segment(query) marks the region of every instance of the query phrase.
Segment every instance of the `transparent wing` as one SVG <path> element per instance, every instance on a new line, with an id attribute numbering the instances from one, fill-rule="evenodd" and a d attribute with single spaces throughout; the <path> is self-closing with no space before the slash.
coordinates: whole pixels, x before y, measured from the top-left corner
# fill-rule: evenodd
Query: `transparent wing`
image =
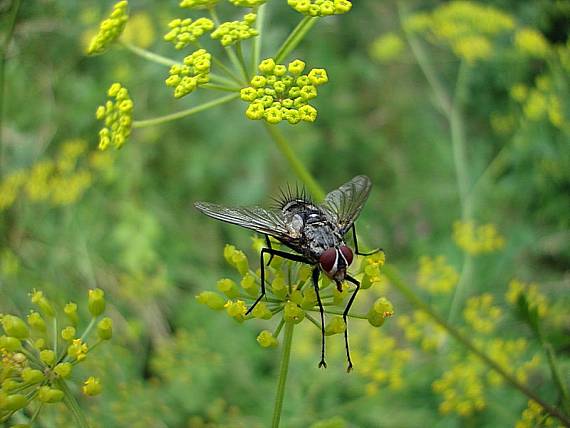
<path id="1" fill-rule="evenodd" d="M 228 207 L 217 204 L 205 202 L 197 202 L 193 205 L 200 211 L 208 216 L 221 221 L 233 224 L 256 231 L 260 233 L 290 240 L 293 238 L 280 212 L 267 210 L 260 207 Z"/>
<path id="2" fill-rule="evenodd" d="M 338 224 L 342 234 L 346 233 L 360 214 L 361 210 L 369 195 L 372 184 L 369 178 L 363 174 L 355 177 L 335 190 L 327 194 L 322 206 L 332 218 L 332 220 Z"/>

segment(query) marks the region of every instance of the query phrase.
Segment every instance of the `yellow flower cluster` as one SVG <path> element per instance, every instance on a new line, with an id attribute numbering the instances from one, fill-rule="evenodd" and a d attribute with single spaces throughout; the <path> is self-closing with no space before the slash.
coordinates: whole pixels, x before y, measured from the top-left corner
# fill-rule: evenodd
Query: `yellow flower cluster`
<path id="1" fill-rule="evenodd" d="M 255 120 L 263 119 L 269 123 L 276 124 L 286 119 L 290 124 L 296 124 L 301 121 L 314 122 L 317 116 L 317 110 L 308 102 L 317 96 L 317 86 L 324 84 L 329 80 L 324 69 L 313 69 L 307 74 L 302 74 L 306 63 L 297 59 L 286 65 L 278 64 L 271 58 L 262 61 L 259 66 L 259 70 L 264 74 L 254 76 L 250 82 L 250 86 L 242 89 L 240 93 L 241 99 L 250 103 L 245 115 L 250 119 Z"/>
<path id="2" fill-rule="evenodd" d="M 384 334 L 379 330 L 370 330 L 365 339 L 366 343 L 359 343 L 354 352 L 355 358 L 358 362 L 358 373 L 367 380 L 366 389 L 366 395 L 375 395 L 384 385 L 393 390 L 400 390 L 405 387 L 405 379 L 403 375 L 403 371 L 407 363 L 411 360 L 412 354 L 410 350 L 400 348 L 395 339 Z"/>
<path id="3" fill-rule="evenodd" d="M 57 323 L 58 314 L 51 302 L 39 291 L 33 291 L 30 295 L 32 304 L 38 309 L 30 311 L 25 320 L 17 316 L 8 314 L 0 315 L 0 323 L 4 334 L 0 336 L 0 377 L 1 381 L 0 396 L 0 421 L 5 421 L 17 412 L 33 403 L 34 408 L 41 408 L 43 404 L 57 403 L 63 401 L 68 393 L 72 375 L 76 365 L 86 359 L 89 352 L 87 344 L 76 336 L 76 328 L 79 320 L 76 304 L 70 303 L 65 307 L 64 316 L 60 317 L 61 324 Z M 91 321 L 95 322 L 97 342 L 106 341 L 112 337 L 112 322 L 110 318 L 103 318 L 97 322 L 97 316 L 91 314 Z M 85 385 L 84 393 L 92 395 L 102 390 L 98 378 L 90 377 Z M 48 331 L 47 324 L 63 325 L 61 331 Z M 90 332 L 86 330 L 81 337 L 88 337 Z"/>
<path id="4" fill-rule="evenodd" d="M 108 168 L 109 164 L 98 164 L 100 153 L 86 153 L 87 145 L 84 140 L 69 140 L 62 145 L 55 159 L 49 159 L 41 160 L 28 169 L 21 169 L 7 175 L 0 183 L 0 211 L 7 209 L 14 203 L 18 196 L 23 196 L 32 202 L 47 202 L 55 206 L 72 204 L 82 196 L 92 183 L 93 173 Z"/>
<path id="5" fill-rule="evenodd" d="M 497 338 L 487 341 L 476 341 L 476 343 L 490 358 L 496 362 L 506 371 L 514 375 L 520 383 L 527 383 L 528 377 L 528 373 L 537 367 L 540 362 L 540 358 L 536 355 L 527 361 L 521 361 L 519 358 L 524 355 L 528 348 L 528 343 L 526 339 L 522 338 L 511 340 L 505 340 Z M 486 375 L 488 383 L 493 386 L 499 386 L 504 383 L 504 379 L 494 371 L 487 371 Z"/>
<path id="6" fill-rule="evenodd" d="M 525 295 L 530 308 L 536 308 L 539 317 L 547 316 L 550 305 L 546 297 L 539 290 L 538 284 L 534 283 L 525 283 L 517 279 L 514 279 L 509 282 L 508 290 L 505 296 L 506 300 L 511 304 L 516 306 L 520 295 Z"/>
<path id="7" fill-rule="evenodd" d="M 549 76 L 541 75 L 536 78 L 534 87 L 530 88 L 522 84 L 516 84 L 511 87 L 510 93 L 512 98 L 522 105 L 522 109 L 525 117 L 531 121 L 540 121 L 547 117 L 551 124 L 560 129 L 570 132 L 570 118 L 567 111 L 563 106 L 565 105 L 564 98 Z"/>
<path id="8" fill-rule="evenodd" d="M 184 48 L 191 43 L 195 42 L 205 33 L 212 30 L 214 28 L 214 24 L 210 19 L 202 17 L 194 21 L 190 18 L 184 19 L 174 19 L 169 23 L 170 31 L 164 36 L 164 40 L 174 43 L 175 48 L 179 50 Z"/>
<path id="9" fill-rule="evenodd" d="M 180 7 L 185 8 L 204 9 L 208 9 L 214 7 L 218 2 L 218 0 L 182 0 L 179 5 Z"/>
<path id="10" fill-rule="evenodd" d="M 502 316 L 502 312 L 500 307 L 493 305 L 493 296 L 488 293 L 484 293 L 484 294 L 470 298 L 467 302 L 463 314 L 464 318 L 474 331 L 483 334 L 489 334 L 495 331 L 496 325 Z"/>
<path id="11" fill-rule="evenodd" d="M 184 58 L 184 65 L 174 65 L 170 68 L 169 75 L 165 82 L 167 86 L 174 87 L 174 98 L 180 98 L 192 92 L 200 86 L 209 82 L 209 76 L 211 64 L 211 56 L 205 49 L 199 49 L 188 56 Z"/>
<path id="12" fill-rule="evenodd" d="M 259 33 L 253 26 L 256 20 L 257 16 L 255 13 L 249 13 L 244 16 L 243 21 L 232 21 L 224 22 L 215 29 L 211 34 L 212 39 L 219 40 L 222 46 L 229 46 L 241 41 L 257 36 Z"/>
<path id="13" fill-rule="evenodd" d="M 521 53 L 532 57 L 543 58 L 547 57 L 550 52 L 550 45 L 542 33 L 532 28 L 522 28 L 515 33 L 515 46 Z"/>
<path id="14" fill-rule="evenodd" d="M 515 424 L 515 428 L 525 428 L 548 427 L 561 427 L 554 418 L 547 415 L 546 414 L 543 409 L 542 406 L 533 400 L 529 400 L 526 409 L 522 413 L 521 417 Z"/>
<path id="15" fill-rule="evenodd" d="M 424 311 L 414 311 L 411 316 L 407 315 L 399 315 L 397 322 L 398 326 L 404 330 L 404 335 L 408 341 L 419 343 L 422 349 L 429 352 L 439 348 L 444 344 L 447 339 L 447 334 L 443 328 L 432 320 Z"/>
<path id="16" fill-rule="evenodd" d="M 106 51 L 110 46 L 121 34 L 124 29 L 128 19 L 128 3 L 126 0 L 122 0 L 114 5 L 113 10 L 108 18 L 101 22 L 99 30 L 95 37 L 91 41 L 87 51 L 88 55 L 100 54 Z"/>
<path id="17" fill-rule="evenodd" d="M 360 268 L 364 274 L 361 283 L 361 288 L 364 289 L 370 288 L 372 286 L 377 286 L 384 282 L 382 278 L 381 269 L 385 263 L 385 254 L 382 250 L 376 253 L 366 257 L 361 263 Z"/>
<path id="18" fill-rule="evenodd" d="M 104 121 L 104 126 L 99 132 L 99 146 L 100 150 L 106 150 L 110 144 L 116 149 L 120 149 L 126 141 L 130 135 L 132 126 L 133 102 L 130 97 L 127 89 L 119 83 L 114 83 L 109 89 L 107 93 L 109 99 L 105 104 L 98 107 L 96 113 L 96 119 Z"/>
<path id="19" fill-rule="evenodd" d="M 288 4 L 296 11 L 305 15 L 314 17 L 319 16 L 327 16 L 346 13 L 352 9 L 352 3 L 348 0 L 288 0 Z"/>
<path id="20" fill-rule="evenodd" d="M 456 244 L 462 249 L 468 253 L 474 255 L 494 252 L 503 248 L 505 244 L 505 239 L 499 233 L 493 224 L 486 224 L 478 226 L 472 221 L 456 221 L 453 227 L 453 238 Z"/>
<path id="21" fill-rule="evenodd" d="M 511 16 L 493 7 L 470 1 L 453 1 L 441 5 L 430 14 L 422 13 L 413 15 L 406 20 L 405 26 L 408 31 L 423 33 L 442 43 L 449 45 L 455 54 L 469 62 L 487 59 L 493 54 L 492 39 L 504 32 L 514 30 L 515 22 Z"/>
<path id="22" fill-rule="evenodd" d="M 247 257 L 243 251 L 237 249 L 232 245 L 226 245 L 224 249 L 224 260 L 241 275 L 241 280 L 237 282 L 228 278 L 220 279 L 217 284 L 217 291 L 204 291 L 196 296 L 197 301 L 213 310 L 222 311 L 239 323 L 253 319 L 268 320 L 281 313 L 283 321 L 297 324 L 307 320 L 320 327 L 318 300 L 311 277 L 312 266 L 293 264 L 277 256 L 273 258 L 270 265 L 265 268 L 266 299 L 261 300 L 250 313 L 246 314 L 248 309 L 260 294 L 260 269 L 252 271 Z M 341 334 L 347 329 L 344 320 L 339 315 L 346 305 L 354 288 L 345 283 L 341 292 L 326 276 L 321 275 L 319 282 L 319 293 L 329 319 L 325 327 L 325 335 Z M 391 303 L 385 298 L 378 298 L 370 308 L 368 315 L 360 316 L 368 319 L 373 326 L 381 326 L 386 318 L 390 317 L 394 311 Z M 273 333 L 264 329 L 257 338 L 257 342 L 264 348 L 275 347 L 280 329 Z M 367 264 L 369 273 L 377 276 L 379 267 L 384 262 L 377 259 L 371 264 Z M 259 253 L 265 242 L 255 239 L 252 247 Z M 361 269 L 360 272 L 351 272 L 352 275 L 362 276 L 362 283 L 369 275 Z M 273 241 L 272 246 L 277 249 L 280 245 Z M 370 278 L 365 280 L 371 285 Z M 295 279 L 289 283 L 290 277 Z M 293 274 L 289 275 L 292 267 Z"/>
<path id="23" fill-rule="evenodd" d="M 265 3 L 267 1 L 265 0 L 229 0 L 232 4 L 236 6 L 241 7 L 255 8 Z"/>
<path id="24" fill-rule="evenodd" d="M 390 32 L 375 39 L 370 48 L 370 54 L 372 58 L 382 62 L 388 62 L 399 57 L 405 47 L 404 43 L 400 37 L 397 34 Z"/>
<path id="25" fill-rule="evenodd" d="M 461 416 L 466 417 L 470 416 L 477 411 L 483 410 L 486 405 L 483 382 L 480 376 L 480 365 L 474 365 L 469 362 L 456 364 L 449 370 L 445 372 L 441 378 L 434 381 L 432 387 L 434 392 L 441 395 L 443 399 L 439 406 L 440 413 L 444 414 L 456 413 Z"/>
<path id="26" fill-rule="evenodd" d="M 455 269 L 449 264 L 444 256 L 437 256 L 435 259 L 427 256 L 422 256 L 420 259 L 420 264 L 417 278 L 417 282 L 419 286 L 433 294 L 446 294 L 452 291 L 459 281 L 459 275 Z"/>

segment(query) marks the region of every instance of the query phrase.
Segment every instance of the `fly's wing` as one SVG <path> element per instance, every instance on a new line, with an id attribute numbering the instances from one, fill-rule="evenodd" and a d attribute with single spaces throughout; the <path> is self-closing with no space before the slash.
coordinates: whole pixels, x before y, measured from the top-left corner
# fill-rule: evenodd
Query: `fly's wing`
<path id="1" fill-rule="evenodd" d="M 332 191 L 326 195 L 325 200 L 321 206 L 328 213 L 331 218 L 339 227 L 343 235 L 349 230 L 359 215 L 369 195 L 372 184 L 369 178 L 363 174 L 355 177 L 335 190 Z"/>
<path id="2" fill-rule="evenodd" d="M 221 221 L 237 225 L 260 233 L 269 235 L 289 241 L 293 238 L 282 216 L 281 212 L 266 210 L 260 207 L 228 207 L 217 204 L 205 202 L 197 202 L 193 205 L 200 211 L 208 216 Z"/>

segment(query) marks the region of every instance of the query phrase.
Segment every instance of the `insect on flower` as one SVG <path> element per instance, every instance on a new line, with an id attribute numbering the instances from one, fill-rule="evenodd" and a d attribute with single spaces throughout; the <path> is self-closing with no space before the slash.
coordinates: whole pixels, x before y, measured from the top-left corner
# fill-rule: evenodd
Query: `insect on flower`
<path id="1" fill-rule="evenodd" d="M 352 230 L 355 255 L 370 255 L 380 250 L 369 253 L 359 252 L 354 223 L 361 211 L 370 193 L 371 181 L 367 176 L 359 175 L 326 195 L 325 200 L 319 204 L 314 203 L 306 196 L 304 191 L 283 193 L 278 201 L 278 209 L 269 210 L 259 207 L 237 207 L 233 208 L 206 202 L 196 202 L 195 207 L 201 212 L 213 218 L 253 230 L 265 236 L 267 247 L 261 250 L 261 294 L 247 311 L 247 316 L 265 295 L 265 287 L 264 254 L 270 254 L 268 266 L 275 255 L 289 260 L 308 264 L 314 267 L 312 271 L 312 280 L 315 290 L 321 318 L 322 347 L 320 367 L 326 367 L 325 356 L 325 327 L 323 307 L 319 293 L 318 280 L 321 271 L 335 282 L 338 290 L 342 292 L 342 283 L 346 280 L 356 287 L 343 312 L 343 321 L 347 324 L 347 316 L 360 287 L 360 282 L 348 274 L 347 269 L 353 261 L 353 250 L 345 243 L 345 235 Z M 294 251 L 295 253 L 286 252 L 271 248 L 270 235 Z M 349 372 L 352 368 L 348 340 L 348 329 L 344 333 Z"/>

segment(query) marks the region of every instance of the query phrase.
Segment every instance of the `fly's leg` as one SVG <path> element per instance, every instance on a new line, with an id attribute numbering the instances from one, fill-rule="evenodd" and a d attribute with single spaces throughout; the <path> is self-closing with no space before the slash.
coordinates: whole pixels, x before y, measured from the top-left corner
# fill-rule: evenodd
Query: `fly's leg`
<path id="1" fill-rule="evenodd" d="M 360 282 L 348 275 L 344 278 L 348 281 L 354 284 L 356 288 L 349 301 L 343 313 L 343 319 L 345 323 L 346 328 L 344 333 L 346 350 L 347 357 L 348 363 L 347 372 L 351 371 L 353 366 L 351 361 L 349 348 L 348 337 L 348 331 L 347 316 L 350 309 L 356 296 L 356 295 L 360 288 Z"/>
<path id="2" fill-rule="evenodd" d="M 268 235 L 267 234 L 263 235 L 265 236 L 266 244 L 268 249 L 272 250 L 271 242 Z M 266 265 L 267 266 L 269 266 L 270 265 L 272 260 L 273 260 L 274 254 L 271 254 L 269 260 Z M 263 258 L 261 264 L 263 265 Z"/>
<path id="3" fill-rule="evenodd" d="M 354 248 L 357 255 L 368 256 L 372 255 L 380 251 L 383 251 L 380 249 L 376 249 L 370 252 L 365 253 L 361 253 L 358 248 L 357 235 L 356 237 L 355 225 L 353 224 L 351 228 L 353 233 Z"/>
<path id="4" fill-rule="evenodd" d="M 322 336 L 321 360 L 319 363 L 319 368 L 323 367 L 326 368 L 327 366 L 325 360 L 325 330 L 324 311 L 322 303 L 319 292 L 318 281 L 320 272 L 320 268 L 317 266 L 313 269 L 312 276 L 313 283 L 315 290 L 319 307 L 320 314 L 321 320 L 321 334 Z"/>
<path id="5" fill-rule="evenodd" d="M 255 307 L 264 296 L 266 292 L 265 287 L 265 273 L 264 254 L 270 254 L 271 258 L 276 255 L 289 260 L 304 263 L 310 264 L 309 260 L 301 256 L 270 248 L 263 248 L 260 255 L 261 277 L 261 294 L 247 311 L 245 315 L 248 316 Z"/>

